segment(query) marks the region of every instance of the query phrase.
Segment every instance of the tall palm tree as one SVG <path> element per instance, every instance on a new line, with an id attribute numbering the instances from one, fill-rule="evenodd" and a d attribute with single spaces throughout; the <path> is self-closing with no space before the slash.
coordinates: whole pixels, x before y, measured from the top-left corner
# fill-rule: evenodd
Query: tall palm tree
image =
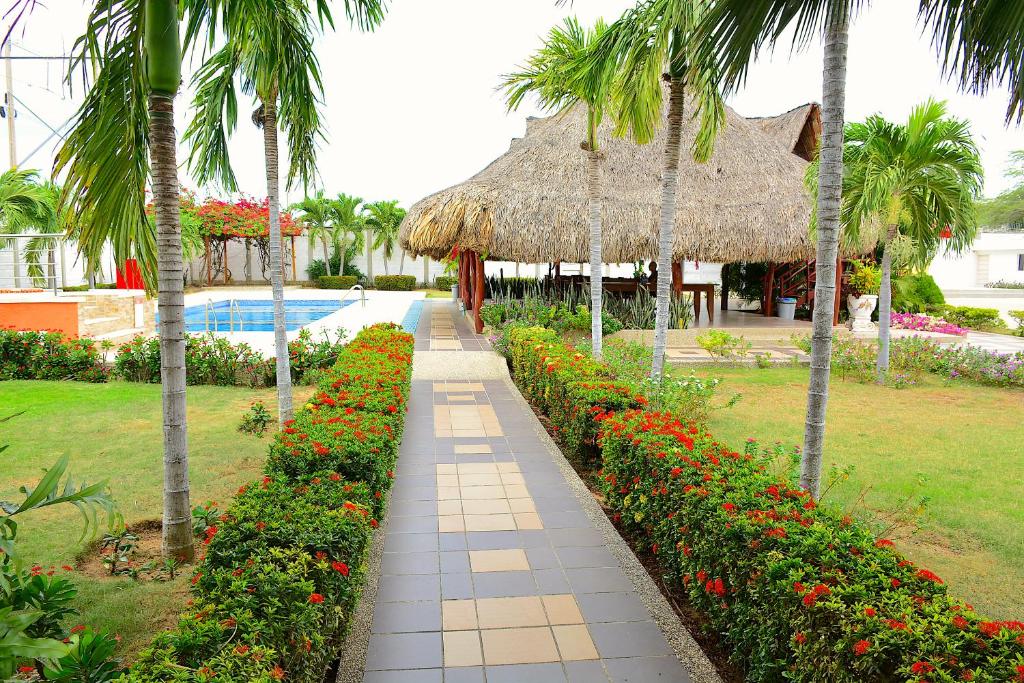
<path id="1" fill-rule="evenodd" d="M 592 352 L 597 359 L 602 356 L 602 219 L 601 156 L 597 134 L 609 101 L 613 70 L 613 60 L 588 64 L 592 58 L 594 47 L 609 27 L 600 19 L 592 29 L 583 28 L 575 17 L 569 17 L 563 25 L 552 28 L 540 49 L 532 55 L 522 70 L 504 76 L 501 88 L 505 91 L 509 110 L 517 109 L 529 93 L 535 93 L 545 110 L 564 111 L 582 102 L 587 108 L 586 138 L 580 142 L 587 159 L 587 191 L 589 204 Z"/>
<path id="2" fill-rule="evenodd" d="M 331 276 L 331 246 L 334 242 L 334 200 L 327 198 L 322 190 L 318 190 L 314 197 L 307 197 L 302 201 L 292 205 L 291 210 L 301 211 L 301 218 L 306 227 L 309 240 L 319 240 L 321 244 L 327 276 Z"/>
<path id="3" fill-rule="evenodd" d="M 24 259 L 29 277 L 39 286 L 55 285 L 56 279 L 56 239 L 44 235 L 59 235 L 67 233 L 73 228 L 67 219 L 67 211 L 58 211 L 61 187 L 52 181 L 45 181 L 41 184 L 46 196 L 46 205 L 39 224 L 34 231 L 39 235 L 26 240 L 24 247 Z M 45 252 L 47 256 L 45 271 L 40 257 Z"/>
<path id="4" fill-rule="evenodd" d="M 349 248 L 354 245 L 356 252 L 360 249 L 366 227 L 362 198 L 340 192 L 333 202 L 333 215 L 335 230 L 335 244 L 339 248 L 341 257 L 340 266 L 341 270 L 339 274 L 344 276 Z M 350 246 L 349 238 L 353 239 Z"/>
<path id="5" fill-rule="evenodd" d="M 89 14 L 84 34 L 75 42 L 68 78 L 82 66 L 92 66 L 96 77 L 76 115 L 74 127 L 57 154 L 54 174 L 66 173 L 59 209 L 68 212 L 76 227 L 79 247 L 89 263 L 97 263 L 104 246 L 111 243 L 117 263 L 137 257 L 148 288 L 157 285 L 163 410 L 164 493 L 162 552 L 168 556 L 189 560 L 193 557 L 186 420 L 183 266 L 173 105 L 180 82 L 179 8 L 177 0 L 98 0 Z M 156 226 L 155 236 L 146 213 L 145 187 L 151 180 Z"/>
<path id="6" fill-rule="evenodd" d="M 977 231 L 976 201 L 980 195 L 983 175 L 978 151 L 966 121 L 946 117 L 946 103 L 929 100 L 913 109 L 905 125 L 892 124 L 876 114 L 863 122 L 846 125 L 845 138 L 842 224 L 844 232 L 856 240 L 865 222 L 875 221 L 884 226 L 881 288 L 879 294 L 879 344 L 877 367 L 880 383 L 888 372 L 891 305 L 892 243 L 898 233 L 911 241 L 916 264 L 926 265 L 939 248 L 941 232 L 947 227 L 951 233 L 949 248 L 962 249 L 971 243 Z"/>
<path id="7" fill-rule="evenodd" d="M 710 0 L 643 0 L 609 27 L 595 48 L 592 65 L 600 71 L 606 59 L 615 59 L 620 73 L 616 77 L 614 114 L 617 134 L 629 133 L 640 145 L 650 142 L 662 120 L 663 104 L 666 93 L 661 81 L 667 81 L 667 139 L 664 154 L 657 262 L 662 275 L 658 278 L 654 348 L 651 377 L 657 379 L 662 375 L 670 314 L 669 310 L 673 237 L 679 178 L 678 173 L 685 94 L 695 106 L 694 117 L 699 118 L 700 126 L 691 151 L 695 160 L 702 163 L 711 156 L 718 131 L 724 125 L 725 107 L 718 85 L 719 71 L 712 52 L 705 49 L 697 31 L 711 4 Z"/>
<path id="8" fill-rule="evenodd" d="M 188 162 L 200 184 L 216 180 L 230 191 L 237 188 L 227 149 L 227 139 L 237 125 L 236 81 L 244 94 L 253 96 L 258 104 L 252 119 L 263 130 L 269 210 L 269 244 L 274 313 L 275 352 L 279 420 L 282 424 L 292 417 L 293 409 L 284 302 L 282 246 L 279 200 L 280 193 L 278 127 L 285 131 L 289 156 L 288 187 L 309 187 L 315 175 L 315 148 L 324 131 L 319 109 L 323 90 L 319 64 L 314 49 L 315 26 L 333 25 L 328 0 L 317 0 L 315 13 L 306 0 L 189 0 L 201 6 L 186 30 L 186 45 L 201 40 L 205 25 L 207 47 L 221 45 L 193 78 L 195 117 L 184 135 L 194 146 Z M 344 7 L 349 19 L 370 30 L 383 19 L 383 0 L 345 0 Z"/>
<path id="9" fill-rule="evenodd" d="M 367 228 L 367 235 L 371 229 L 373 233 L 372 249 L 381 249 L 384 260 L 385 273 L 388 273 L 388 262 L 392 257 L 397 244 L 400 225 L 406 214 L 406 210 L 398 206 L 398 200 L 372 202 L 363 206 L 366 213 L 364 221 Z M 405 250 L 401 248 L 399 274 L 403 274 Z"/>
<path id="10" fill-rule="evenodd" d="M 46 229 L 54 212 L 54 207 L 51 195 L 39 181 L 38 171 L 12 169 L 0 175 L 0 233 L 13 234 L 28 231 L 40 231 Z M 22 246 L 13 238 L 0 239 L 0 248 L 11 247 L 13 271 L 13 286 L 20 287 L 20 253 Z"/>

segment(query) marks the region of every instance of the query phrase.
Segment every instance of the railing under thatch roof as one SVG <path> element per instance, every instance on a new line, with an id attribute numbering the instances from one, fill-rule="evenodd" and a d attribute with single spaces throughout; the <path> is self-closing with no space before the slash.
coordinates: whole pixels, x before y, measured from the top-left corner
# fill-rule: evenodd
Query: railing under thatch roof
<path id="1" fill-rule="evenodd" d="M 487 254 L 490 259 L 524 262 L 586 262 L 589 258 L 585 156 L 579 146 L 584 137 L 585 109 L 579 106 L 563 114 L 528 121 L 525 138 L 514 140 L 509 150 L 473 178 L 425 198 L 413 205 L 401 227 L 400 242 L 407 251 L 439 258 L 448 255 L 454 246 Z M 678 201 L 672 259 L 714 262 L 759 261 L 784 262 L 813 257 L 814 245 L 807 232 L 812 203 L 802 181 L 808 163 L 786 149 L 779 136 L 727 109 L 726 127 L 719 136 L 712 158 L 705 164 L 696 164 L 686 150 L 694 138 L 697 123 L 688 119 L 684 125 Z M 600 130 L 600 145 L 605 156 L 602 173 L 604 209 L 603 252 L 605 262 L 630 262 L 656 256 L 665 127 L 650 144 L 642 146 L 611 135 L 611 125 L 607 120 Z"/>

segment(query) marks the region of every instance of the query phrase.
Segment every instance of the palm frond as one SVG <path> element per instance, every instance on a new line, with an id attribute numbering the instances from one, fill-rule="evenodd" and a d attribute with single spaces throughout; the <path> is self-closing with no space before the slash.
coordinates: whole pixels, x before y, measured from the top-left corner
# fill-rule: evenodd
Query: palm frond
<path id="1" fill-rule="evenodd" d="M 237 127 L 238 107 L 235 89 L 235 79 L 240 55 L 233 45 L 228 45 L 214 53 L 193 76 L 192 85 L 194 91 L 193 106 L 194 115 L 183 136 L 183 141 L 190 146 L 188 165 L 196 181 L 203 186 L 213 181 L 229 192 L 237 192 L 237 181 L 231 166 L 227 140 Z"/>

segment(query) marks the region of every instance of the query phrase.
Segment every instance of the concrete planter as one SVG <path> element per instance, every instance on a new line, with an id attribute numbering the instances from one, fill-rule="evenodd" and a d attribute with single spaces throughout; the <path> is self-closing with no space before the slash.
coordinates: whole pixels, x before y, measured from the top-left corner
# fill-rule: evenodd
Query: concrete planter
<path id="1" fill-rule="evenodd" d="M 876 330 L 877 326 L 872 322 L 871 317 L 877 305 L 878 295 L 863 295 L 859 297 L 847 296 L 847 305 L 850 316 L 848 323 L 848 327 L 854 332 L 867 332 Z"/>

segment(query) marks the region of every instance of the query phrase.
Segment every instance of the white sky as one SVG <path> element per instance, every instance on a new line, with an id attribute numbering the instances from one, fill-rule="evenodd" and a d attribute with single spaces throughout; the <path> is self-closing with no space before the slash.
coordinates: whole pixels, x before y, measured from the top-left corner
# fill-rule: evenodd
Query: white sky
<path id="1" fill-rule="evenodd" d="M 548 28 L 573 12 L 586 24 L 601 16 L 612 21 L 633 3 L 629 0 L 578 0 L 570 7 L 556 7 L 554 0 L 392 0 L 390 13 L 377 33 L 363 35 L 345 28 L 321 39 L 319 52 L 326 88 L 324 112 L 328 139 L 319 154 L 319 168 L 327 192 L 356 194 L 368 200 L 398 199 L 406 206 L 430 193 L 466 179 L 507 149 L 510 139 L 523 134 L 526 116 L 539 114 L 531 105 L 509 115 L 495 89 L 501 75 L 523 61 L 537 46 Z M 1024 129 L 1004 126 L 1006 91 L 998 90 L 983 98 L 960 94 L 941 78 L 934 52 L 916 24 L 916 0 L 883 0 L 859 17 L 851 30 L 846 120 L 859 120 L 875 111 L 892 120 L 903 121 L 913 106 L 930 96 L 949 100 L 950 113 L 970 121 L 984 160 L 987 196 L 1007 188 L 1003 173 L 1009 151 L 1024 148 Z M 817 45 L 802 54 L 791 57 L 787 45 L 752 68 L 747 87 L 728 103 L 745 116 L 775 115 L 809 101 L 821 100 L 821 48 Z M 15 54 L 59 54 L 68 49 L 84 23 L 85 5 L 81 0 L 46 0 L 16 37 Z M 63 88 L 61 64 L 18 61 L 14 62 L 15 94 L 54 128 L 71 116 L 80 100 Z M 261 134 L 242 116 L 230 149 L 243 192 L 265 196 Z M 52 140 L 26 162 L 25 158 L 51 132 L 23 108 L 17 119 L 17 155 L 25 167 L 50 168 L 56 146 Z M 188 114 L 189 92 L 178 98 L 179 133 Z M 183 168 L 183 183 L 196 187 Z M 0 133 L 0 144 L 7 144 L 6 126 Z M 301 199 L 297 190 L 285 197 L 290 201 Z"/>

